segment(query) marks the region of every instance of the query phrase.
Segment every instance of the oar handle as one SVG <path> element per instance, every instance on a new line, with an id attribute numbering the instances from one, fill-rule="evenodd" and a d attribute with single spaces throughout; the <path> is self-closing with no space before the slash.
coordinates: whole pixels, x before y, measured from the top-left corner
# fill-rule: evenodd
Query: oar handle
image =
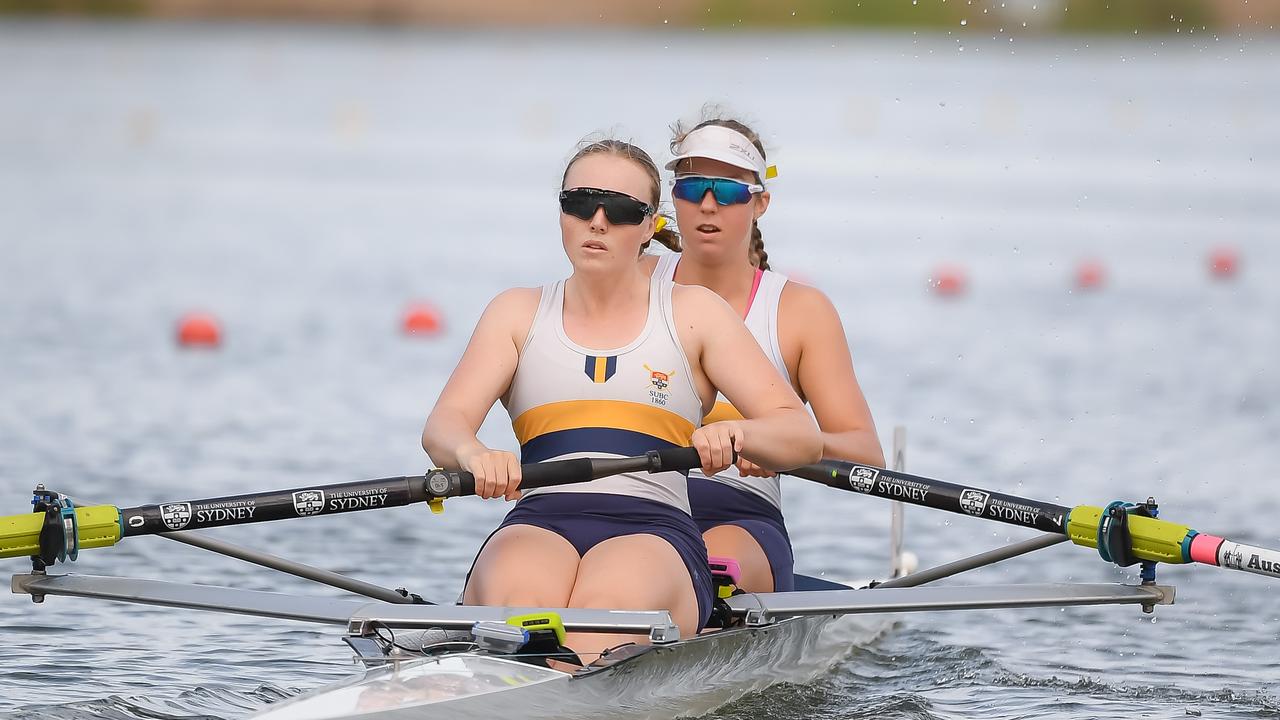
<path id="1" fill-rule="evenodd" d="M 528 489 L 584 482 L 629 472 L 643 472 L 686 471 L 699 467 L 701 463 L 697 449 L 690 447 L 676 447 L 649 451 L 645 455 L 625 458 L 584 458 L 522 465 L 521 489 Z M 468 472 L 459 472 L 467 492 L 461 494 L 474 494 L 474 478 Z"/>

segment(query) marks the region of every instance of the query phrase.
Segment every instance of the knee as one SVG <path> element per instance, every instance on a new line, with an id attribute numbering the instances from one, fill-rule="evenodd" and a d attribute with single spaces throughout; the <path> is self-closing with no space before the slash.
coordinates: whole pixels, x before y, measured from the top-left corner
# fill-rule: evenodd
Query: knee
<path id="1" fill-rule="evenodd" d="M 741 563 L 751 562 L 762 554 L 759 545 L 750 534 L 740 527 L 732 525 L 721 525 L 708 530 L 703 536 L 709 555 L 729 557 L 734 559 Z"/>

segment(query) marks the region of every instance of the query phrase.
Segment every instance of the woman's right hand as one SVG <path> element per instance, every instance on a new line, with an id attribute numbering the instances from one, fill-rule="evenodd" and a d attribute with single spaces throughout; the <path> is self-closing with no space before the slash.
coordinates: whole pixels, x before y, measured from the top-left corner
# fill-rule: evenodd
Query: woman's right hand
<path id="1" fill-rule="evenodd" d="M 767 478 L 776 477 L 777 474 L 762 467 L 740 456 L 737 461 L 736 466 L 740 474 L 745 477 L 758 477 Z"/>
<path id="2" fill-rule="evenodd" d="M 474 476 L 476 495 L 486 499 L 500 497 L 510 500 L 519 499 L 521 493 L 519 487 L 522 477 L 521 466 L 517 457 L 509 452 L 490 449 L 481 445 L 471 449 L 458 452 L 457 457 L 462 468 Z"/>

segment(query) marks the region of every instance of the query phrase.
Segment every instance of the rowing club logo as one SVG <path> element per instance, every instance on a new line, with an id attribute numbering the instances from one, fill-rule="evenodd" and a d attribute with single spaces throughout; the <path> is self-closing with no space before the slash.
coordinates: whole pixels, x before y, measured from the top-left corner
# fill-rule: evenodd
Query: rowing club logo
<path id="1" fill-rule="evenodd" d="M 879 471 L 873 468 L 857 466 L 851 470 L 849 479 L 851 487 L 858 492 L 867 493 L 871 493 L 874 487 Z"/>
<path id="2" fill-rule="evenodd" d="M 661 406 L 665 406 L 669 400 L 670 396 L 669 386 L 672 379 L 676 374 L 675 370 L 666 372 L 655 370 L 646 364 L 643 364 L 644 369 L 650 373 L 649 384 L 649 392 L 650 398 L 653 403 Z"/>
<path id="3" fill-rule="evenodd" d="M 165 526 L 171 530 L 180 530 L 188 525 L 191 519 L 192 515 L 191 507 L 189 503 L 170 503 L 160 505 L 159 509 L 161 518 Z"/>
<path id="4" fill-rule="evenodd" d="M 293 503 L 296 513 L 301 517 L 309 516 L 318 514 L 322 512 L 325 504 L 325 496 L 323 490 L 308 490 L 304 491 L 298 491 L 293 493 Z"/>
<path id="5" fill-rule="evenodd" d="M 972 515 L 979 516 L 984 512 L 989 498 L 989 494 L 980 490 L 968 489 L 964 489 L 960 495 L 959 500 L 959 504 L 964 511 Z"/>

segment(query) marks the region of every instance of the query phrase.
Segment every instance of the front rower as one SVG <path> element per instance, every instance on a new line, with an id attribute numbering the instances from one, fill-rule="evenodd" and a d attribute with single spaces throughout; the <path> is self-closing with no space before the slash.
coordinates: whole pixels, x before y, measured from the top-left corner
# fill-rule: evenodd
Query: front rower
<path id="1" fill-rule="evenodd" d="M 636 260 L 654 234 L 659 191 L 658 169 L 646 153 L 626 143 L 607 141 L 588 145 L 568 164 L 560 197 L 562 242 L 574 270 L 571 278 L 540 288 L 518 288 L 500 294 L 487 309 L 425 425 L 422 445 L 437 464 L 473 472 L 479 496 L 519 498 L 520 466 L 514 454 L 485 447 L 475 435 L 492 405 L 500 398 L 510 414 L 525 462 L 586 456 L 626 456 L 671 446 L 696 446 L 708 474 L 728 467 L 735 449 L 754 463 L 779 470 L 818 461 L 822 444 L 813 420 L 729 307 L 707 289 L 651 282 Z M 712 590 L 704 543 L 691 517 L 685 475 L 675 472 L 656 475 L 624 474 L 574 486 L 527 492 L 481 549 L 464 592 L 464 603 L 505 606 L 668 610 L 686 638 L 703 628 L 711 609 Z M 634 640 L 633 635 L 569 634 L 564 643 L 589 663 L 607 648 Z M 716 399 L 716 387 L 735 402 L 745 418 L 697 427 Z"/>

